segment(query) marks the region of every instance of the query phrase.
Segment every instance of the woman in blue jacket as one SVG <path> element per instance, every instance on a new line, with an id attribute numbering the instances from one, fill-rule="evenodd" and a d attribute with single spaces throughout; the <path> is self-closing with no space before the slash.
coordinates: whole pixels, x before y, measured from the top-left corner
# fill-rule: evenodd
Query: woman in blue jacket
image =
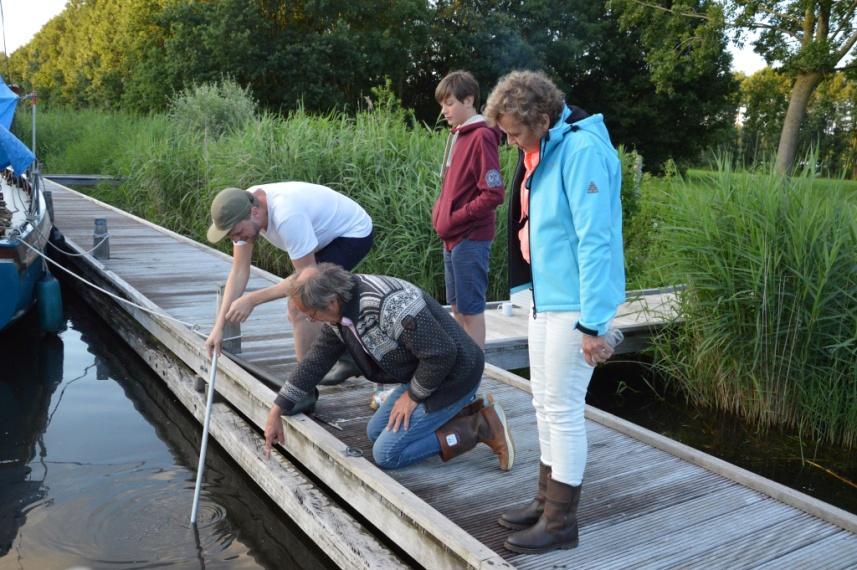
<path id="1" fill-rule="evenodd" d="M 536 553 L 578 545 L 577 510 L 587 451 L 584 415 L 585 397 L 594 365 L 606 361 L 614 351 L 605 336 L 620 304 L 624 301 L 624 273 L 620 192 L 622 167 L 600 114 L 595 116 L 565 104 L 563 93 L 542 72 L 516 71 L 502 77 L 488 98 L 484 114 L 490 123 L 497 124 L 521 153 L 512 187 L 509 214 L 509 275 L 511 292 L 529 288 L 533 296 L 532 317 L 529 321 L 529 349 L 531 384 L 540 442 L 540 471 L 537 497 L 525 507 L 502 514 L 499 524 L 519 531 L 509 536 L 504 547 L 515 552 Z"/>

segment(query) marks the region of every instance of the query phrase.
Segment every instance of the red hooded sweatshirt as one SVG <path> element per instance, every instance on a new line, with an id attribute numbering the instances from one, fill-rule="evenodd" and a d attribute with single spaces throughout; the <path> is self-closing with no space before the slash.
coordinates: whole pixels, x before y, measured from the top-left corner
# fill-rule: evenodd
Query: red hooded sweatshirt
<path id="1" fill-rule="evenodd" d="M 464 124 L 451 130 L 442 167 L 442 189 L 433 207 L 432 218 L 433 226 L 448 252 L 463 239 L 478 240 L 492 240 L 495 235 L 495 210 L 504 200 L 504 187 L 500 170 L 498 149 L 501 139 L 501 130 L 489 126 L 480 115 L 476 115 Z"/>

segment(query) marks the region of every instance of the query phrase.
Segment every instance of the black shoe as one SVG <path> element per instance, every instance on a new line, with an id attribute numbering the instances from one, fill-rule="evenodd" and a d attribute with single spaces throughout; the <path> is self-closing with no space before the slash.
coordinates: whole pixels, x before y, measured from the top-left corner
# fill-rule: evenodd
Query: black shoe
<path id="1" fill-rule="evenodd" d="M 352 377 L 360 376 L 362 373 L 350 356 L 346 356 L 339 359 L 322 380 L 319 384 L 328 386 L 333 385 L 337 385 Z"/>

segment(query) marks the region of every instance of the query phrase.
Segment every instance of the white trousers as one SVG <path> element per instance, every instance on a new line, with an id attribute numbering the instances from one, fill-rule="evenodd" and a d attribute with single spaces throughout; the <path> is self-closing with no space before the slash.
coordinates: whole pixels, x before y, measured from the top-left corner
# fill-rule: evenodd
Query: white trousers
<path id="1" fill-rule="evenodd" d="M 581 352 L 582 342 L 582 333 L 574 328 L 579 316 L 579 312 L 538 312 L 536 320 L 530 315 L 528 333 L 530 369 L 530 377 L 540 445 L 541 461 L 552 468 L 552 479 L 562 483 L 576 486 L 581 484 L 587 457 L 587 439 L 584 416 L 585 396 L 593 371 L 586 363 Z"/>

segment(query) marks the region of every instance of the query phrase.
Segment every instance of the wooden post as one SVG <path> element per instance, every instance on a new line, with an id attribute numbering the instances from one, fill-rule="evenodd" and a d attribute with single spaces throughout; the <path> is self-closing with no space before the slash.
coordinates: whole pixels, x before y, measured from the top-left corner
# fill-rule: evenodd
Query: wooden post
<path id="1" fill-rule="evenodd" d="M 54 223 L 54 209 L 52 197 L 52 191 L 48 190 L 44 190 L 43 193 L 49 218 L 52 224 Z"/>
<path id="2" fill-rule="evenodd" d="M 93 237 L 93 249 L 92 254 L 96 259 L 105 260 L 110 258 L 109 241 L 109 235 L 107 229 L 107 218 L 95 218 L 95 227 Z"/>
<path id="3" fill-rule="evenodd" d="M 224 340 L 222 346 L 222 350 L 234 354 L 240 354 L 242 349 L 241 346 L 241 332 L 240 323 L 227 321 L 224 327 L 223 338 L 229 340 Z M 217 290 L 217 297 L 215 313 L 215 321 L 221 306 L 225 288 L 225 283 L 219 283 Z"/>
<path id="4" fill-rule="evenodd" d="M 234 354 L 238 354 L 241 352 L 240 323 L 228 322 L 224 325 L 223 338 L 228 340 L 223 341 L 221 349 Z M 216 295 L 215 316 L 215 323 L 219 314 L 225 288 L 225 283 L 219 283 L 217 289 Z M 205 393 L 205 383 L 201 377 L 196 376 L 194 388 L 198 393 Z"/>

